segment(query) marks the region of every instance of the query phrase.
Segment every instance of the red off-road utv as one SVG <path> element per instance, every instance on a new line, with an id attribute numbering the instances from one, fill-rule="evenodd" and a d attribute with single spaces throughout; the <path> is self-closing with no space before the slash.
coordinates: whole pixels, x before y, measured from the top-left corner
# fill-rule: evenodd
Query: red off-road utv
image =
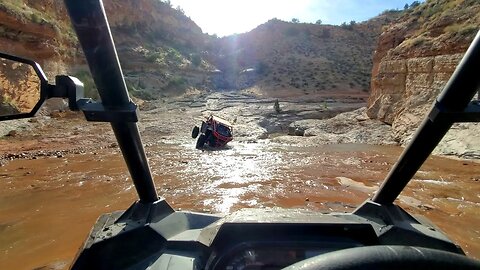
<path id="1" fill-rule="evenodd" d="M 201 127 L 195 126 L 192 131 L 192 138 L 198 138 L 196 144 L 196 148 L 198 149 L 202 148 L 206 143 L 211 147 L 217 148 L 225 146 L 229 142 L 233 139 L 233 125 L 226 120 L 212 115 L 205 120 L 207 121 L 202 121 Z"/>

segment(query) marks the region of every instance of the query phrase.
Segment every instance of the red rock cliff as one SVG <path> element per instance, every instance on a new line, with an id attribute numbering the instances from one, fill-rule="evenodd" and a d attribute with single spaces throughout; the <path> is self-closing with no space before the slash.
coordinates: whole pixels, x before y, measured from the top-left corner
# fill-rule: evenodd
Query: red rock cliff
<path id="1" fill-rule="evenodd" d="M 432 104 L 434 100 L 450 77 L 478 30 L 480 23 L 480 2 L 469 0 L 429 0 L 424 3 L 408 10 L 397 20 L 388 26 L 380 37 L 374 56 L 371 85 L 371 93 L 368 104 L 368 115 L 392 125 L 397 140 L 402 143 L 406 142 Z"/>

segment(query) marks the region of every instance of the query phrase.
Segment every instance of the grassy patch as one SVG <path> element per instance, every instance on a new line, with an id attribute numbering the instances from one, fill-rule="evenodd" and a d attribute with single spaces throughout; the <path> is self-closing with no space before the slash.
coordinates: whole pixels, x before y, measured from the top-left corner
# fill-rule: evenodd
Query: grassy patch
<path id="1" fill-rule="evenodd" d="M 40 11 L 30 7 L 24 3 L 26 1 L 16 0 L 5 0 L 0 2 L 0 9 L 14 16 L 24 22 L 31 22 L 39 24 L 46 24 L 53 27 L 55 19 L 47 13 L 44 13 Z"/>
<path id="2" fill-rule="evenodd" d="M 156 99 L 155 95 L 152 94 L 151 91 L 135 87 L 130 81 L 126 80 L 126 84 L 128 92 L 135 97 L 138 98 L 145 100 L 152 100 Z"/>
<path id="3" fill-rule="evenodd" d="M 181 90 L 185 89 L 187 84 L 187 80 L 184 78 L 180 76 L 173 76 L 169 81 L 166 88 L 176 90 Z"/>
<path id="4" fill-rule="evenodd" d="M 202 63 L 202 59 L 200 55 L 195 53 L 191 54 L 190 55 L 190 60 L 193 66 L 198 67 Z"/>
<path id="5" fill-rule="evenodd" d="M 87 98 L 91 98 L 95 100 L 99 100 L 100 98 L 98 91 L 92 77 L 91 73 L 87 70 L 79 70 L 73 74 L 73 76 L 79 79 L 84 85 L 84 89 L 85 97 Z"/>
<path id="6" fill-rule="evenodd" d="M 459 34 L 463 36 L 465 36 L 473 34 L 477 32 L 478 30 L 478 26 L 474 25 L 467 25 L 459 31 Z"/>
<path id="7" fill-rule="evenodd" d="M 298 28 L 294 27 L 290 27 L 285 30 L 285 35 L 290 36 L 297 36 L 300 32 Z"/>
<path id="8" fill-rule="evenodd" d="M 147 61 L 152 63 L 156 63 L 160 65 L 164 65 L 171 64 L 177 66 L 181 65 L 184 61 L 185 59 L 181 53 L 177 50 L 174 48 L 168 47 L 166 48 L 160 47 L 153 49 L 147 49 L 144 55 Z M 197 58 L 197 63 L 200 64 L 201 62 L 201 58 Z"/>

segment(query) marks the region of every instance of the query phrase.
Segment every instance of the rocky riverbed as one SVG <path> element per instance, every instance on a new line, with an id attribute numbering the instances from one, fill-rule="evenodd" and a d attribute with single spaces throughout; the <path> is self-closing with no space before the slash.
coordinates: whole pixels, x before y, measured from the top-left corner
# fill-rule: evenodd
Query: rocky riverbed
<path id="1" fill-rule="evenodd" d="M 359 96 L 336 97 L 319 95 L 315 96 L 287 97 L 280 99 L 263 97 L 247 92 L 214 92 L 205 94 L 196 93 L 184 96 L 140 103 L 141 119 L 139 125 L 144 140 L 148 143 L 160 138 L 173 137 L 175 141 L 187 139 L 184 135 L 189 133 L 194 125 L 199 125 L 204 118 L 212 114 L 222 117 L 234 123 L 235 139 L 240 142 L 270 139 L 274 142 L 305 146 L 331 144 L 354 143 L 377 145 L 395 145 L 406 146 L 414 134 L 414 127 L 400 139 L 391 125 L 368 117 L 365 105 L 365 97 Z M 49 115 L 44 112 L 41 116 L 28 120 L 20 120 L 0 123 L 0 135 L 6 136 L 0 143 L 0 159 L 31 158 L 36 155 L 48 156 L 71 152 L 78 153 L 84 152 L 86 148 L 104 148 L 116 142 L 109 132 L 109 125 L 102 123 L 86 123 L 80 113 L 58 112 Z M 480 123 L 456 123 L 435 150 L 435 154 L 471 159 L 480 159 L 480 146 L 476 134 L 480 133 Z M 277 99 L 279 103 L 279 111 L 273 109 Z M 16 140 L 23 143 L 12 145 Z"/>

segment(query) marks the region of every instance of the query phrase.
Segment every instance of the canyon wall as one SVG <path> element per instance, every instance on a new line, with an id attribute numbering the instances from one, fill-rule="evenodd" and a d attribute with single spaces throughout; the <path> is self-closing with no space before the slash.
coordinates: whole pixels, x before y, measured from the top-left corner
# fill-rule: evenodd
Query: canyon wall
<path id="1" fill-rule="evenodd" d="M 403 145 L 409 141 L 417 127 L 430 109 L 435 99 L 449 79 L 477 32 L 480 24 L 480 3 L 476 1 L 462 1 L 430 0 L 408 11 L 396 21 L 388 26 L 379 38 L 377 50 L 374 55 L 374 63 L 372 71 L 371 90 L 367 113 L 369 117 L 378 119 L 392 126 L 395 140 Z M 442 142 L 438 149 L 443 149 L 441 153 L 451 153 L 463 156 L 476 156 L 480 151 L 480 145 L 474 146 L 475 137 L 480 131 L 479 124 L 456 124 L 452 130 Z M 457 150 L 450 149 L 444 144 L 456 144 Z M 461 146 L 458 142 L 459 136 L 465 145 Z"/>

